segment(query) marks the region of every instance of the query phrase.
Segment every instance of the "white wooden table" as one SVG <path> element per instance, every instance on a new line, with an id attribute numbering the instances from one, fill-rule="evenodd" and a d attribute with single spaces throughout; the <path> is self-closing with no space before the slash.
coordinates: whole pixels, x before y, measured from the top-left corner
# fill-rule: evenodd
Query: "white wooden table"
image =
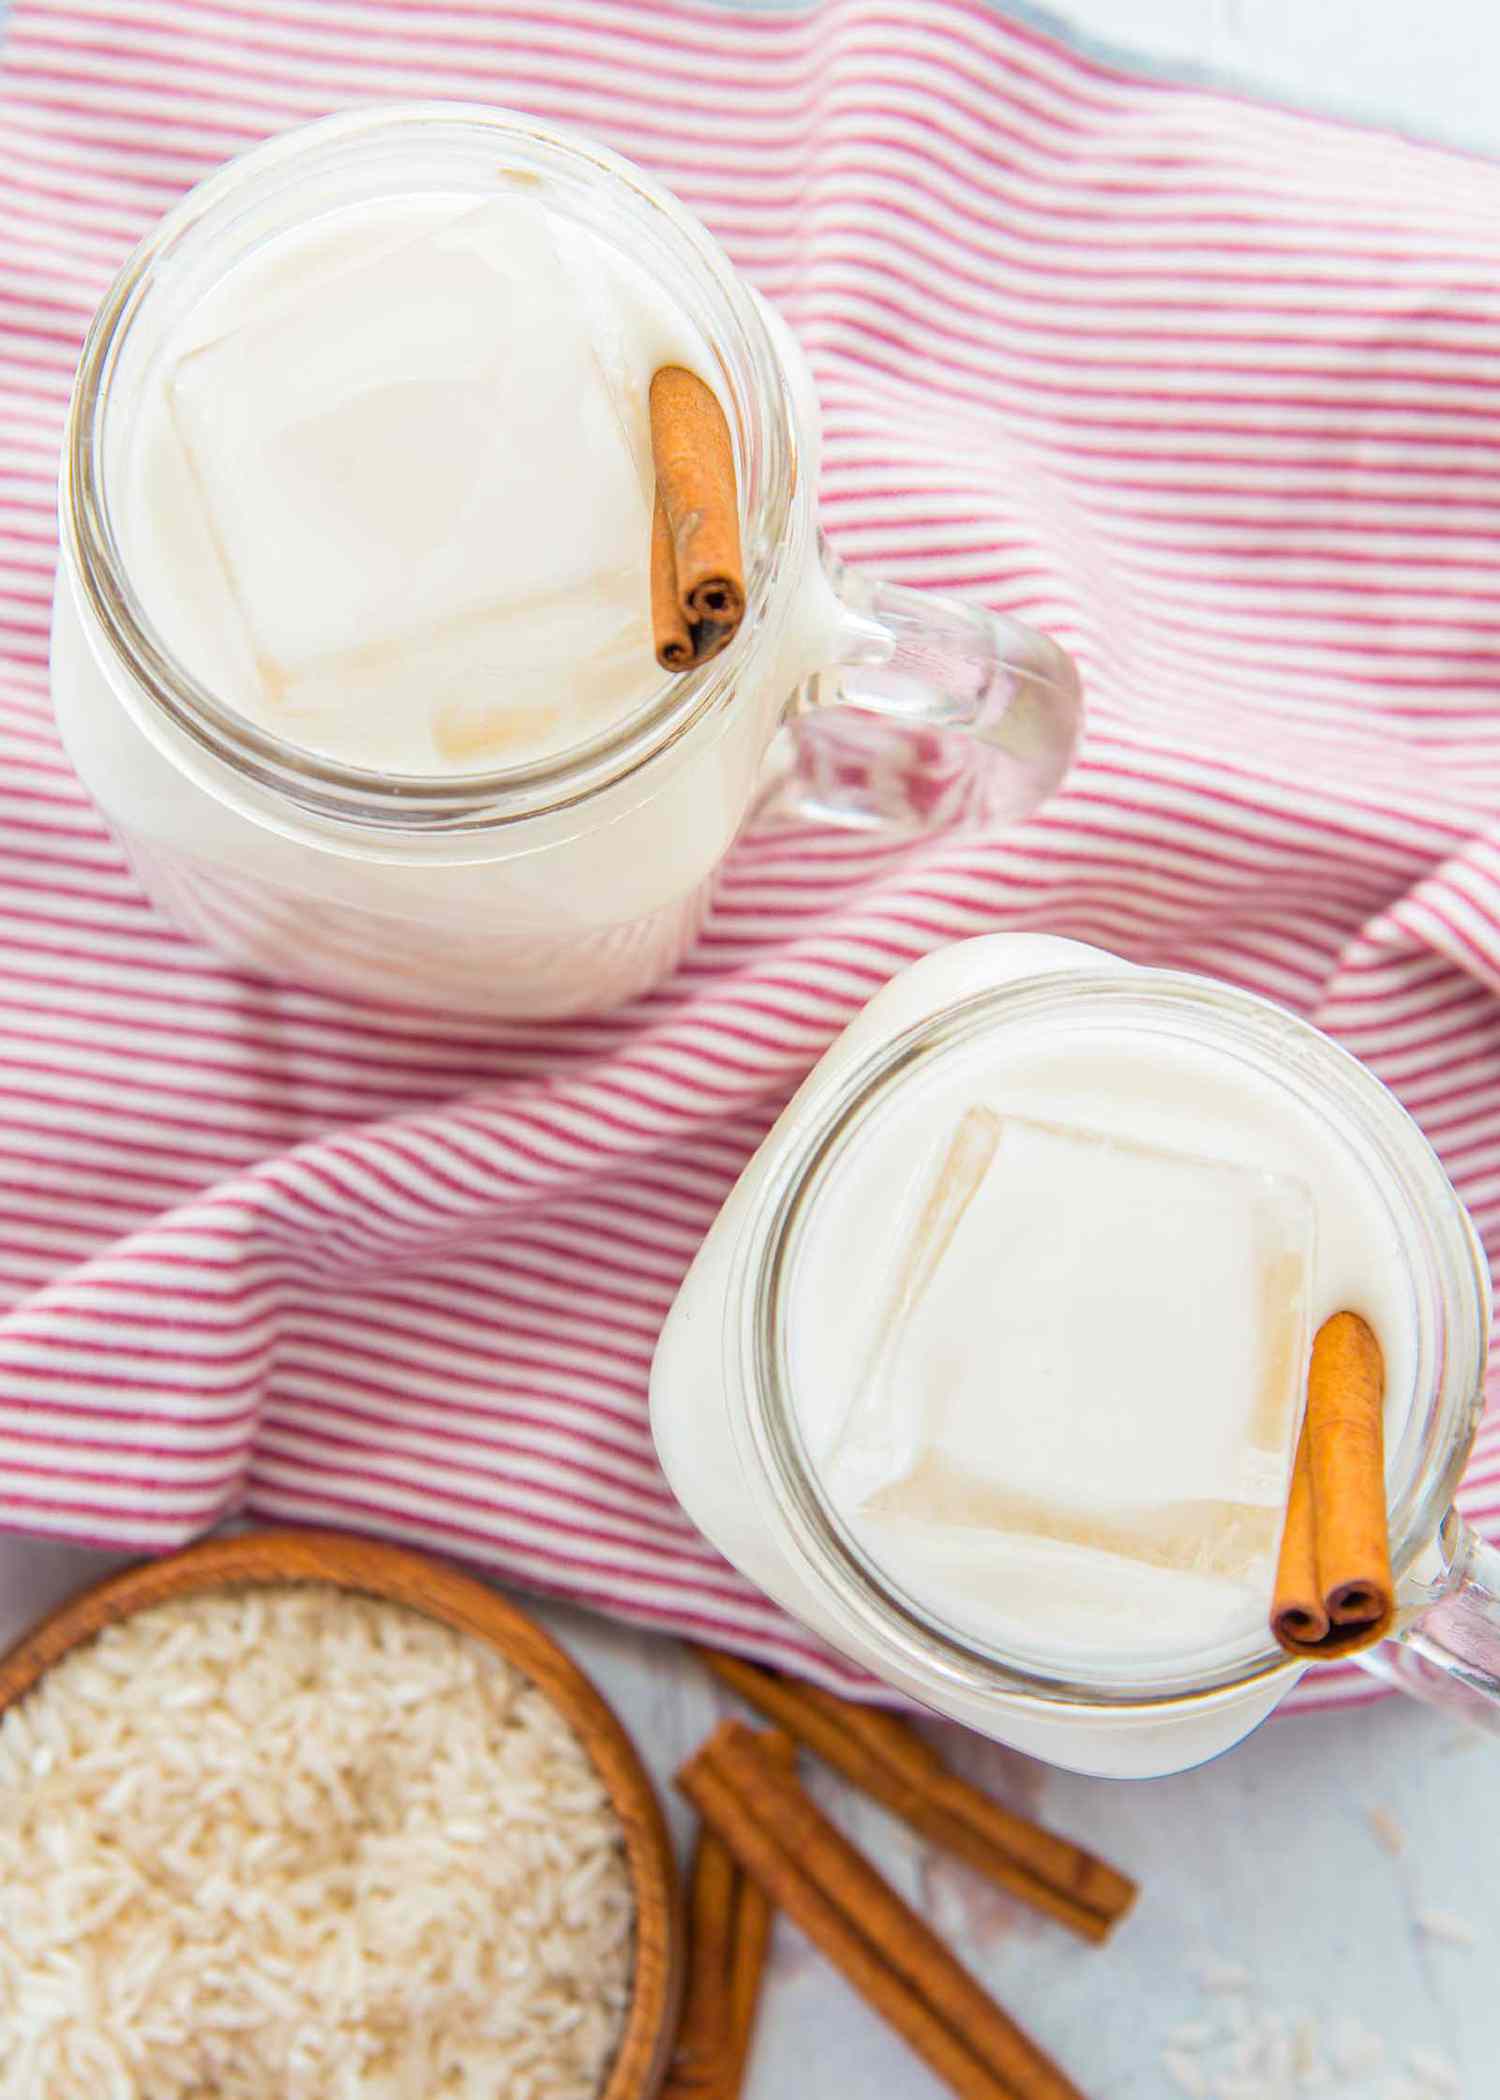
<path id="1" fill-rule="evenodd" d="M 1067 2066 L 1089 2100 L 1177 2100 L 1161 2056 L 1172 2029 L 1208 2016 L 1222 2021 L 1232 2001 L 1204 1993 L 1194 1967 L 1206 1957 L 1248 1971 L 1257 2001 L 1294 2015 L 1351 2016 L 1387 2042 L 1387 2065 L 1362 2082 L 1333 2087 L 1340 2100 L 1388 2100 L 1410 2049 L 1437 2049 L 1460 2071 L 1462 2100 L 1498 2100 L 1500 2079 L 1500 1744 L 1400 1699 L 1353 1714 L 1274 1721 L 1230 1755 L 1194 1773 L 1156 1782 L 1100 1782 L 1061 1774 L 952 1730 L 940 1737 L 956 1764 L 1009 1802 L 1056 1824 L 1136 1874 L 1144 1893 L 1108 1948 L 1093 1951 L 942 1859 L 832 1779 L 814 1778 L 820 1797 L 1019 2020 Z M 789 1926 L 779 1927 L 747 2100 L 940 2100 L 941 2089 Z M 673 1768 L 700 1742 L 725 1702 L 678 1644 L 607 1625 L 578 1612 L 545 1606 L 539 1613 L 606 1691 L 652 1765 L 680 1836 L 688 1821 L 669 1784 Z M 99 1556 L 0 1538 L 0 1647 L 58 1598 L 113 1564 Z M 1475 1943 L 1463 1947 L 1435 1937 L 1418 1922 L 1447 1915 L 1468 1925 Z"/>
<path id="2" fill-rule="evenodd" d="M 1500 9 L 1493 0 L 996 0 L 1002 12 L 1026 17 L 1109 60 L 1395 129 L 1417 138 L 1500 155 Z"/>

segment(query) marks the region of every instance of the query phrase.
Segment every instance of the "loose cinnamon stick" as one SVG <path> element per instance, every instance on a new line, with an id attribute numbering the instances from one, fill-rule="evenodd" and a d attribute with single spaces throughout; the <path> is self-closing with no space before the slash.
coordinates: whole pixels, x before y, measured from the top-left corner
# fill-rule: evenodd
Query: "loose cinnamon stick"
<path id="1" fill-rule="evenodd" d="M 670 364 L 654 373 L 650 390 L 651 443 L 656 479 L 651 556 L 652 621 L 656 657 L 666 670 L 683 671 L 710 659 L 729 643 L 744 617 L 745 603 L 738 502 L 732 443 L 724 412 L 713 390 L 695 373 Z"/>
<path id="2" fill-rule="evenodd" d="M 730 2033 L 729 1980 L 736 1891 L 740 1878 L 733 1855 L 717 1832 L 704 1827 L 698 1834 L 690 1875 L 688 1968 L 684 2005 L 676 2048 L 660 2100 L 725 2100 L 729 2067 Z"/>
<path id="3" fill-rule="evenodd" d="M 791 1775 L 777 1768 L 744 1725 L 726 1721 L 680 1773 L 678 1783 L 741 1864 L 962 2100 L 1082 2100 L 1077 2088 L 986 1994 L 936 1934 L 814 1806 Z"/>
<path id="4" fill-rule="evenodd" d="M 676 2049 L 658 2100 L 738 2100 L 752 2038 L 773 1920 L 771 1906 L 762 1888 L 742 1871 L 718 1832 L 705 1825 L 698 1833 L 689 1881 L 688 1973 Z M 763 1754 L 785 1772 L 795 1769 L 795 1746 L 790 1737 L 777 1731 L 763 1737 Z"/>
<path id="5" fill-rule="evenodd" d="M 1383 1420 L 1384 1361 L 1378 1340 L 1364 1320 L 1345 1310 L 1326 1321 L 1315 1338 L 1309 1367 L 1306 1410 L 1294 1466 L 1271 1614 L 1272 1633 L 1286 1652 L 1315 1659 L 1346 1655 L 1383 1639 L 1395 1613 L 1385 1493 Z"/>
<path id="6" fill-rule="evenodd" d="M 1095 1943 L 1103 1940 L 1135 1900 L 1136 1886 L 1128 1877 L 1071 1841 L 1007 1809 L 948 1770 L 939 1756 L 897 1717 L 841 1700 L 819 1688 L 775 1676 L 737 1657 L 703 1649 L 702 1660 L 723 1683 L 922 1834 L 1007 1890 Z"/>
<path id="7" fill-rule="evenodd" d="M 835 1721 L 840 1721 L 879 1758 L 921 1786 L 935 1775 L 950 1776 L 939 1754 L 909 1724 L 893 1712 L 840 1699 L 813 1686 L 807 1686 L 815 1704 Z"/>
<path id="8" fill-rule="evenodd" d="M 762 1885 L 737 1869 L 737 1896 L 729 1978 L 729 2041 L 724 2100 L 738 2100 L 751 2049 L 774 1922 L 773 1906 Z M 759 1738 L 763 1753 L 788 1774 L 795 1773 L 796 1747 L 791 1737 L 782 1731 L 768 1731 Z"/>

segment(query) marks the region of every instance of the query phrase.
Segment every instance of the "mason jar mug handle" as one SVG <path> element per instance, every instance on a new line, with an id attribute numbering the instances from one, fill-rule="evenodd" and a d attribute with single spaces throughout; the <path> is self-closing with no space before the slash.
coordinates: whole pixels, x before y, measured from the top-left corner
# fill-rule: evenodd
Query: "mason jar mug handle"
<path id="1" fill-rule="evenodd" d="M 972 602 L 889 583 L 840 561 L 822 544 L 823 572 L 837 602 L 835 659 L 798 688 L 784 720 L 795 750 L 762 800 L 761 813 L 864 829 L 916 831 L 964 820 L 1008 824 L 1028 816 L 1059 786 L 1074 756 L 1082 729 L 1083 703 L 1078 672 L 1065 650 L 1044 634 Z"/>
<path id="2" fill-rule="evenodd" d="M 1429 1555 L 1402 1585 L 1397 1627 L 1391 1638 L 1358 1658 L 1368 1671 L 1413 1696 L 1456 1713 L 1490 1732 L 1500 1733 L 1500 1552 L 1481 1538 L 1456 1510 L 1450 1510 Z"/>

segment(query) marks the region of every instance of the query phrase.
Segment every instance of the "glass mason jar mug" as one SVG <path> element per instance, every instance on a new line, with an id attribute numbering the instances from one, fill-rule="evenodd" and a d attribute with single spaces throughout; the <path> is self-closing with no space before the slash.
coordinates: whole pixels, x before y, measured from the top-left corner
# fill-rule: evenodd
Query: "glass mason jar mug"
<path id="1" fill-rule="evenodd" d="M 842 569 L 820 544 L 815 521 L 816 403 L 801 352 L 700 226 L 672 196 L 610 152 L 501 111 L 432 103 L 338 116 L 269 142 L 196 188 L 136 250 L 105 297 L 84 347 L 65 440 L 53 654 L 54 707 L 69 755 L 153 895 L 174 920 L 243 967 L 365 996 L 505 1016 L 541 1018 L 601 1009 L 645 991 L 677 963 L 700 923 L 712 875 L 752 807 L 850 825 L 932 826 L 965 814 L 1003 822 L 1028 813 L 1062 778 L 1078 737 L 1081 698 L 1071 662 L 1049 639 L 977 607 L 880 583 Z M 555 758 L 501 771 L 434 777 L 373 772 L 292 746 L 238 713 L 175 659 L 133 579 L 124 511 L 136 412 L 182 321 L 248 257 L 326 214 L 428 195 L 485 199 L 517 188 L 621 250 L 671 297 L 707 343 L 734 438 L 747 566 L 747 619 L 731 648 L 693 673 L 663 679 L 633 713 Z"/>
<path id="2" fill-rule="evenodd" d="M 1145 1666 L 1109 1646 L 1059 1665 L 1047 1651 L 1047 1625 L 996 1636 L 971 1609 L 944 1613 L 846 1517 L 824 1476 L 799 1410 L 796 1365 L 819 1361 L 791 1346 L 790 1307 L 826 1304 L 810 1244 L 861 1269 L 884 1228 L 872 1223 L 870 1246 L 850 1249 L 847 1199 L 818 1238 L 819 1209 L 845 1161 L 914 1123 L 947 1074 L 983 1072 L 986 1052 L 1047 1060 L 1049 1042 L 1118 1044 L 1122 1031 L 1165 1059 L 1204 1055 L 1231 1060 L 1264 1099 L 1312 1116 L 1375 1209 L 1412 1339 L 1403 1392 L 1392 1386 L 1386 1484 L 1399 1607 L 1395 1636 L 1358 1660 L 1391 1682 L 1500 1726 L 1500 1555 L 1472 1533 L 1451 1505 L 1480 1416 L 1490 1308 L 1488 1272 L 1471 1224 L 1425 1139 L 1382 1083 L 1313 1027 L 1264 1001 L 1206 979 L 1143 969 L 1067 940 L 1004 933 L 958 944 L 918 962 L 879 993 L 824 1056 L 743 1173 L 690 1270 L 661 1337 L 652 1377 L 652 1423 L 661 1460 L 678 1497 L 706 1536 L 765 1592 L 842 1654 L 919 1702 L 1031 1754 L 1071 1769 L 1111 1776 L 1151 1776 L 1186 1768 L 1231 1746 L 1272 1711 L 1306 1667 L 1279 1652 L 1248 1597 L 1243 1627 L 1214 1645 L 1155 1645 Z M 1171 1278 L 1164 1279 L 1160 1313 L 1173 1318 Z M 864 1295 L 870 1275 L 840 1279 Z"/>

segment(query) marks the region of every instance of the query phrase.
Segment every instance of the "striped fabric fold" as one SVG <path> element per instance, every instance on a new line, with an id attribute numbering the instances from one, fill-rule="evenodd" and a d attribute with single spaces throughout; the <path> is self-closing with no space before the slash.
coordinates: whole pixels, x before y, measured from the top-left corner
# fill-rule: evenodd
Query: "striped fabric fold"
<path id="1" fill-rule="evenodd" d="M 1438 1147 L 1493 1254 L 1500 1233 L 1500 168 L 1392 139 L 1107 71 L 972 0 L 842 0 L 768 8 L 587 0 L 500 7 L 483 0 L 14 0 L 4 43 L 0 165 L 0 1522 L 21 1531 L 162 1551 L 233 1511 L 353 1526 L 456 1553 L 507 1577 L 837 1679 L 818 1649 L 715 1555 L 675 1506 L 652 1456 L 645 1397 L 653 1341 L 683 1271 L 740 1166 L 831 1035 L 894 969 L 948 939 L 1002 927 L 1044 928 L 1244 984 L 1320 1021 L 1390 1082 Z M 399 95 L 498 101 L 594 132 L 674 185 L 803 335 L 826 403 L 825 520 L 840 553 L 909 582 L 965 592 L 1058 633 L 1084 668 L 1093 720 L 1075 777 L 1039 819 L 1003 837 L 960 832 L 902 848 L 827 831 L 752 832 L 731 856 L 703 939 L 660 993 L 608 1019 L 529 1029 L 357 1006 L 228 974 L 149 906 L 60 754 L 46 692 L 56 456 L 72 370 L 88 315 L 129 245 L 194 179 L 273 130 L 344 104 Z M 1500 1416 L 1482 1432 L 1462 1501 L 1500 1535 Z M 1344 1668 L 1302 1687 L 1299 1704 L 1361 1697 L 1369 1682 Z"/>

